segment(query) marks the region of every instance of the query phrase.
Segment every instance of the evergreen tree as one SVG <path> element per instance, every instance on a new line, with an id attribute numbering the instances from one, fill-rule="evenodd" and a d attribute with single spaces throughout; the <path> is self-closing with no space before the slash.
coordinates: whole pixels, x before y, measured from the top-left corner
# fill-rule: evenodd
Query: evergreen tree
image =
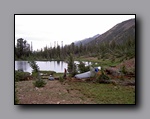
<path id="1" fill-rule="evenodd" d="M 20 39 L 17 39 L 17 44 L 15 50 L 15 54 L 17 57 L 18 58 L 22 58 L 23 56 L 28 57 L 30 53 L 30 46 L 27 42 L 27 41 L 22 38 L 18 38 Z"/>
<path id="2" fill-rule="evenodd" d="M 37 65 L 35 61 L 31 60 L 33 61 L 30 61 L 28 62 L 30 66 L 33 70 L 32 72 L 33 76 L 34 76 L 38 79 L 33 83 L 36 87 L 44 87 L 46 83 L 46 82 L 42 80 L 40 74 L 39 70 L 39 66 Z"/>
<path id="3" fill-rule="evenodd" d="M 60 46 L 58 44 L 57 49 L 57 58 L 60 59 Z"/>
<path id="4" fill-rule="evenodd" d="M 76 72 L 77 68 L 75 62 L 74 64 L 74 59 L 72 54 L 70 54 L 68 60 L 68 72 L 72 75 L 70 76 L 75 76 L 73 75 L 77 74 L 77 70 Z"/>

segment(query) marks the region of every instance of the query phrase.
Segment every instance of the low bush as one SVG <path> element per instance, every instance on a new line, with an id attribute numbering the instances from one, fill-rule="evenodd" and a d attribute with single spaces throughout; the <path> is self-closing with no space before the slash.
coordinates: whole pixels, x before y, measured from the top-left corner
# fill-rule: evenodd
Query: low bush
<path id="1" fill-rule="evenodd" d="M 38 73 L 33 71 L 32 70 L 32 75 L 35 79 L 36 78 L 38 77 Z"/>
<path id="2" fill-rule="evenodd" d="M 64 80 L 62 76 L 61 77 L 60 75 L 59 80 L 61 83 L 65 81 Z"/>
<path id="3" fill-rule="evenodd" d="M 127 74 L 127 70 L 125 65 L 123 65 L 120 70 L 121 73 L 126 74 Z"/>
<path id="4" fill-rule="evenodd" d="M 96 78 L 96 82 L 101 83 L 109 83 L 110 77 L 109 79 L 109 75 L 108 77 L 104 72 L 102 67 L 101 71 L 101 75 Z"/>
<path id="5" fill-rule="evenodd" d="M 16 83 L 18 81 L 24 81 L 28 79 L 26 78 L 30 76 L 30 73 L 28 72 L 19 71 L 15 71 L 15 79 Z"/>
<path id="6" fill-rule="evenodd" d="M 90 66 L 85 66 L 85 65 L 81 60 L 80 63 L 78 66 L 80 73 L 82 73 L 86 72 L 90 70 Z"/>
<path id="7" fill-rule="evenodd" d="M 42 80 L 38 80 L 34 82 L 33 83 L 35 87 L 44 87 L 46 84 L 46 82 Z"/>

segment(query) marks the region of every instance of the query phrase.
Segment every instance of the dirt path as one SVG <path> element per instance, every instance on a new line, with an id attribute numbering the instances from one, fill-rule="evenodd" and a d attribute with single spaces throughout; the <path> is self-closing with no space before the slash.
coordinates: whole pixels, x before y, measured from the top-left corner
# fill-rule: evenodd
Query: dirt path
<path id="1" fill-rule="evenodd" d="M 66 83 L 61 84 L 58 80 L 52 81 L 48 81 L 47 79 L 47 84 L 42 88 L 38 88 L 33 86 L 33 81 L 25 81 L 17 82 L 17 93 L 16 93 L 19 100 L 19 104 L 93 104 L 95 103 L 91 100 L 93 99 L 88 98 L 80 92 L 81 91 L 71 89 L 69 85 Z"/>

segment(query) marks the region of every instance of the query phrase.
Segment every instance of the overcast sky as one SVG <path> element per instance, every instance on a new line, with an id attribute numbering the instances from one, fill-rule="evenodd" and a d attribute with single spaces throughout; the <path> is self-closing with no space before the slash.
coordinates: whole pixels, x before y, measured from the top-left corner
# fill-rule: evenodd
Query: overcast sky
<path id="1" fill-rule="evenodd" d="M 52 48 L 54 45 L 54 41 L 58 42 L 59 45 L 61 45 L 61 41 L 63 41 L 63 45 L 72 43 L 72 42 L 85 39 L 86 38 L 91 37 L 97 34 L 102 34 L 111 28 L 115 25 L 123 21 L 133 18 L 135 18 L 135 15 L 15 15 L 15 45 L 16 43 L 18 38 L 22 38 L 28 42 L 28 43 L 33 45 L 33 50 L 35 50 L 39 49 L 39 50 L 47 45 L 49 48 L 51 43 Z"/>

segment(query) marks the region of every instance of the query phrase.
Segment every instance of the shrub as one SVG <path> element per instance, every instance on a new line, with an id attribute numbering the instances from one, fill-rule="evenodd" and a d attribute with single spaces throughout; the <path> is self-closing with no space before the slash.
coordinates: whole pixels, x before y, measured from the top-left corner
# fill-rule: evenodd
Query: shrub
<path id="1" fill-rule="evenodd" d="M 44 87 L 46 84 L 46 82 L 42 80 L 38 80 L 34 82 L 33 83 L 35 87 Z"/>
<path id="2" fill-rule="evenodd" d="M 29 75 L 30 77 L 30 73 L 28 72 L 19 71 L 15 71 L 15 81 L 25 81 L 26 80 Z"/>
<path id="3" fill-rule="evenodd" d="M 38 77 L 38 73 L 33 71 L 32 72 L 32 76 L 36 78 Z"/>
<path id="4" fill-rule="evenodd" d="M 86 72 L 90 70 L 90 66 L 85 66 L 85 65 L 81 60 L 80 63 L 78 66 L 80 73 L 82 73 Z"/>
<path id="5" fill-rule="evenodd" d="M 104 72 L 103 68 L 101 68 L 101 72 L 102 74 L 101 75 L 97 77 L 96 82 L 101 83 L 109 83 L 110 77 L 109 79 L 109 75 L 108 77 Z"/>
<path id="6" fill-rule="evenodd" d="M 61 77 L 60 75 L 59 80 L 61 83 L 65 81 L 64 80 L 62 76 Z"/>
<path id="7" fill-rule="evenodd" d="M 99 76 L 99 80 L 109 80 L 110 79 L 107 75 L 103 74 Z"/>
<path id="8" fill-rule="evenodd" d="M 125 66 L 126 65 L 123 65 L 120 70 L 122 74 L 127 74 L 127 70 Z"/>

